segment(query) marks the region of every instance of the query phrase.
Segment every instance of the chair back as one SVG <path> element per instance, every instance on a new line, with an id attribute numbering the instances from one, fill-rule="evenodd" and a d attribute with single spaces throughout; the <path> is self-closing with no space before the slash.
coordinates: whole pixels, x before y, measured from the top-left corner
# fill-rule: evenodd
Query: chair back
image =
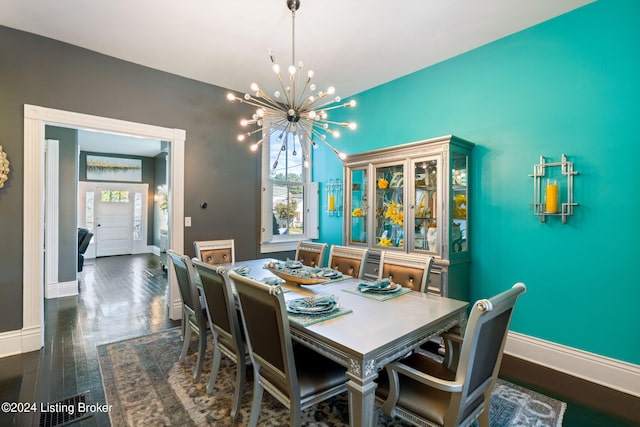
<path id="1" fill-rule="evenodd" d="M 194 259 L 193 263 L 200 278 L 202 288 L 207 309 L 208 320 L 213 330 L 218 336 L 217 342 L 224 347 L 227 351 L 232 351 L 234 355 L 238 355 L 238 360 L 244 361 L 245 357 L 245 348 L 242 342 L 241 328 L 236 307 L 233 291 L 227 270 L 222 267 L 216 267 L 201 261 Z"/>
<path id="2" fill-rule="evenodd" d="M 235 256 L 234 239 L 230 239 L 226 240 L 194 241 L 194 246 L 197 259 L 208 264 L 214 265 L 231 263 L 235 263 Z"/>
<path id="3" fill-rule="evenodd" d="M 363 277 L 368 250 L 367 248 L 348 247 L 346 246 L 332 245 L 329 255 L 328 267 L 329 267 L 342 273 L 359 279 Z"/>
<path id="4" fill-rule="evenodd" d="M 298 244 L 296 251 L 295 259 L 299 261 L 304 265 L 311 267 L 323 267 L 325 252 L 328 245 L 325 243 L 320 243 L 301 241 Z"/>
<path id="5" fill-rule="evenodd" d="M 454 395 L 449 410 L 445 416 L 446 420 L 456 421 L 456 425 L 484 405 L 485 400 L 489 398 L 499 371 L 505 344 L 514 306 L 519 296 L 525 292 L 527 287 L 522 283 L 516 283 L 512 288 L 489 299 L 478 300 L 473 306 L 464 336 L 458 367 L 455 380 L 463 383 L 462 392 Z"/>
<path id="6" fill-rule="evenodd" d="M 89 231 L 88 229 L 84 228 L 78 228 L 78 253 L 83 255 L 86 251 L 94 234 Z"/>
<path id="7" fill-rule="evenodd" d="M 182 299 L 183 305 L 187 307 L 190 315 L 195 316 L 199 324 L 201 323 L 199 317 L 202 317 L 202 308 L 200 302 L 199 295 L 196 287 L 195 276 L 197 274 L 189 257 L 185 255 L 181 255 L 169 249 L 167 253 L 173 265 L 179 287 L 180 293 Z"/>
<path id="8" fill-rule="evenodd" d="M 422 292 L 426 291 L 426 285 L 432 264 L 434 259 L 433 256 L 414 254 L 410 254 L 392 251 L 382 251 L 380 263 L 381 263 L 379 279 L 389 278 L 392 283 L 397 283 L 405 287 L 410 288 L 415 291 Z"/>
<path id="9" fill-rule="evenodd" d="M 266 382 L 270 389 L 277 392 L 280 401 L 289 401 L 300 393 L 294 360 L 293 349 L 285 303 L 280 286 L 272 286 L 254 280 L 231 271 L 228 275 L 235 283 L 249 350 L 254 369 L 261 377 L 253 379 L 257 381 Z"/>

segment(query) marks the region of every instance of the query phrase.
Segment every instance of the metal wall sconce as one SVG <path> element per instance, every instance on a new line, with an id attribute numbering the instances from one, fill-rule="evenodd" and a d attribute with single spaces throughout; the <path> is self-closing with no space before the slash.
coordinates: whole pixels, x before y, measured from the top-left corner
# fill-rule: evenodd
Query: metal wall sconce
<path id="1" fill-rule="evenodd" d="M 329 179 L 326 187 L 327 197 L 327 209 L 329 216 L 335 216 L 339 217 L 342 215 L 343 207 L 343 184 L 341 179 Z"/>
<path id="2" fill-rule="evenodd" d="M 540 156 L 540 163 L 534 165 L 534 173 L 528 176 L 534 177 L 533 186 L 534 195 L 533 208 L 533 214 L 540 217 L 540 222 L 545 222 L 547 216 L 561 216 L 563 225 L 567 222 L 567 217 L 573 215 L 573 207 L 580 204 L 573 202 L 573 177 L 579 173 L 573 170 L 573 163 L 567 160 L 566 156 L 562 153 L 562 161 L 547 163 L 545 157 Z M 562 190 L 566 191 L 566 197 L 562 198 Z M 559 175 L 557 170 L 552 168 L 560 168 Z"/>

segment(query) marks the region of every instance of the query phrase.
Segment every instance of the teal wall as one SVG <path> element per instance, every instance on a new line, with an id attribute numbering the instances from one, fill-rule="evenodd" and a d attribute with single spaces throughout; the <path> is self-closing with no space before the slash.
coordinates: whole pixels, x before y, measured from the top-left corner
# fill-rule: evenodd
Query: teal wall
<path id="1" fill-rule="evenodd" d="M 640 1 L 602 0 L 356 96 L 358 107 L 331 117 L 338 120 L 353 119 L 359 123 L 357 132 L 343 132 L 342 140 L 334 144 L 340 149 L 351 153 L 450 134 L 475 142 L 471 175 L 472 242 L 471 293 L 473 300 L 498 293 L 520 280 L 528 285 L 528 291 L 517 307 L 511 329 L 519 333 L 640 365 L 640 288 L 636 264 L 640 239 L 640 192 L 635 168 L 640 152 Z M 580 204 L 564 226 L 557 217 L 542 223 L 532 213 L 532 178 L 528 176 L 541 155 L 558 162 L 563 153 L 576 163 L 575 200 Z M 322 148 L 314 152 L 315 180 L 322 182 L 342 175 L 341 163 L 328 151 Z M 339 244 L 342 239 L 341 220 L 322 214 L 320 240 Z"/>

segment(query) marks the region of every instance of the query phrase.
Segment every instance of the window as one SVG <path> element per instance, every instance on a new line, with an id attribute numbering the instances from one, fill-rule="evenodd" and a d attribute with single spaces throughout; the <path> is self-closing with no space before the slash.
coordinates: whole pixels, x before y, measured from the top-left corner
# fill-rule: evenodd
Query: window
<path id="1" fill-rule="evenodd" d="M 112 203 L 129 203 L 129 191 L 119 190 L 101 190 L 101 202 Z"/>
<path id="2" fill-rule="evenodd" d="M 299 240 L 311 239 L 317 237 L 317 219 L 318 211 L 317 207 L 318 197 L 317 184 L 310 182 L 311 172 L 310 167 L 305 168 L 303 164 L 303 150 L 300 144 L 305 144 L 304 152 L 309 152 L 310 143 L 306 137 L 289 134 L 285 136 L 289 139 L 284 143 L 285 137 L 279 129 L 272 128 L 269 137 L 265 138 L 263 146 L 262 163 L 262 239 L 261 252 L 285 251 L 295 249 Z"/>

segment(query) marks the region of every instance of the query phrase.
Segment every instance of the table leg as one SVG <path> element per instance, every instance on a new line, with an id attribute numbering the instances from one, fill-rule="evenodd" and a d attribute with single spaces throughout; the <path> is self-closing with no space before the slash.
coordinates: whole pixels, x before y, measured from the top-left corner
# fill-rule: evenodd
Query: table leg
<path id="1" fill-rule="evenodd" d="M 349 412 L 350 426 L 355 427 L 373 427 L 376 425 L 375 412 L 375 390 L 377 386 L 374 380 L 377 378 L 377 374 L 373 375 L 369 375 L 363 378 L 350 372 L 346 372 L 349 379 L 347 382 L 349 405 Z"/>

